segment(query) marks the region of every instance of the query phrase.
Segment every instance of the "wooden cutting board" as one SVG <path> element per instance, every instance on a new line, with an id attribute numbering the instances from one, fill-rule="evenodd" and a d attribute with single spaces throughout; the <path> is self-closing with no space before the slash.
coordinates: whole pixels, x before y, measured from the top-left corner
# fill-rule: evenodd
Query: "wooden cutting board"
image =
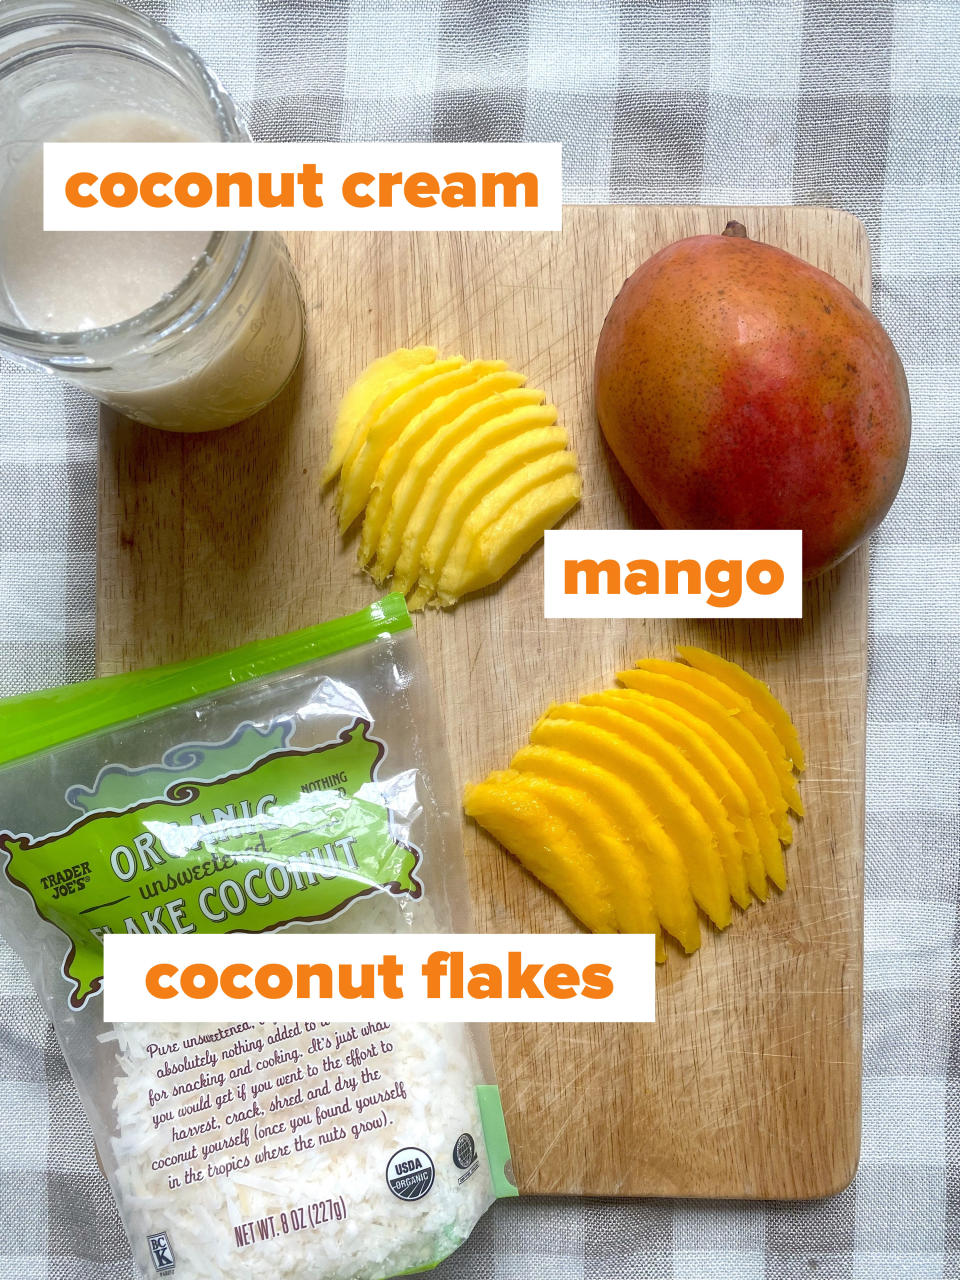
<path id="1" fill-rule="evenodd" d="M 658 974 L 656 1025 L 512 1026 L 493 1028 L 494 1047 L 518 1180 L 522 1192 L 804 1198 L 836 1192 L 852 1177 L 859 1148 L 867 559 L 863 550 L 806 591 L 803 622 L 544 621 L 539 548 L 501 585 L 445 614 L 418 616 L 416 629 L 440 695 L 458 784 L 505 766 L 545 704 L 610 685 L 617 670 L 642 656 L 668 656 L 677 641 L 699 644 L 727 655 L 768 680 L 797 720 L 810 763 L 801 786 L 808 813 L 788 854 L 789 888 L 718 934 L 706 927 L 703 948 L 689 960 L 673 950 Z M 100 481 L 99 670 L 108 673 L 212 652 L 355 610 L 379 594 L 338 537 L 331 498 L 317 491 L 333 411 L 343 389 L 370 359 L 400 345 L 432 343 L 446 353 L 502 357 L 549 392 L 583 462 L 584 498 L 569 527 L 634 527 L 651 522 L 603 445 L 591 412 L 593 351 L 605 312 L 626 275 L 653 251 L 681 236 L 721 229 L 732 216 L 745 222 L 751 234 L 802 255 L 868 297 L 870 260 L 862 226 L 848 214 L 810 208 L 582 207 L 567 209 L 562 234 L 299 234 L 290 238 L 308 309 L 308 343 L 301 373 L 276 403 L 250 422 L 212 436 L 177 436 L 104 417 Z M 464 838 L 480 926 L 491 931 L 569 931 L 577 927 L 563 908 L 478 828 L 465 823 Z"/>

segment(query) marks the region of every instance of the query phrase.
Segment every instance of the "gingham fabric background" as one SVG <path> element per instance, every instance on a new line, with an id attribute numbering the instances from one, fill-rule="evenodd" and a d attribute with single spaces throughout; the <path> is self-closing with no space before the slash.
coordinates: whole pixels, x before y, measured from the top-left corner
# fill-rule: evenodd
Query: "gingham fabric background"
<path id="1" fill-rule="evenodd" d="M 875 305 L 904 357 L 915 405 L 915 439 L 904 489 L 874 545 L 870 650 L 863 1160 L 854 1186 L 832 1201 L 802 1204 L 576 1201 L 503 1202 L 490 1211 L 469 1243 L 436 1273 L 438 1280 L 617 1280 L 621 1278 L 930 1280 L 960 1276 L 960 508 L 960 5 L 770 1 L 766 3 L 519 0 L 286 0 L 153 0 L 136 6 L 173 26 L 204 55 L 243 106 L 257 138 L 285 140 L 436 139 L 563 140 L 568 201 L 815 203 L 848 208 L 865 220 L 874 252 Z M 0 365 L 0 693 L 91 675 L 94 649 L 95 411 L 84 398 L 9 364 Z M 0 967 L 0 1280 L 129 1280 L 133 1271 L 109 1192 L 95 1169 L 91 1140 L 55 1041 L 9 949 L 1 950 Z"/>

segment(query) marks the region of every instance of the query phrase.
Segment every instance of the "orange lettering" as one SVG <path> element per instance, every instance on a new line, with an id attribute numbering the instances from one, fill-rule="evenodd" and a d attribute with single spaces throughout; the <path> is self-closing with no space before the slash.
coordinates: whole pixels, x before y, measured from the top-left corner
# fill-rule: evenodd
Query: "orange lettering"
<path id="1" fill-rule="evenodd" d="M 242 171 L 233 173 L 221 172 L 217 174 L 216 197 L 216 203 L 218 207 L 230 207 L 232 202 L 232 187 L 237 189 L 237 206 L 243 208 L 248 208 L 252 206 L 252 179 L 250 174 Z"/>
<path id="2" fill-rule="evenodd" d="M 746 577 L 747 583 L 751 590 L 757 594 L 768 595 L 776 593 L 784 583 L 784 571 L 778 562 L 770 560 L 758 560 L 749 566 Z M 770 578 L 769 582 L 763 582 L 759 576 L 764 573 L 769 574 Z"/>
<path id="3" fill-rule="evenodd" d="M 598 595 L 600 590 L 599 579 L 602 572 L 606 577 L 606 594 L 620 594 L 620 565 L 616 560 L 608 559 L 598 562 L 591 560 L 583 560 L 579 561 L 567 560 L 564 565 L 564 593 L 570 595 L 576 595 L 579 591 L 579 577 L 582 572 L 584 578 L 584 593 L 590 595 Z"/>
<path id="4" fill-rule="evenodd" d="M 508 993 L 510 998 L 517 999 L 524 996 L 539 999 L 543 999 L 543 994 L 536 985 L 536 977 L 543 966 L 534 963 L 523 965 L 521 952 L 511 950 L 508 954 Z"/>
<path id="5" fill-rule="evenodd" d="M 255 977 L 255 985 L 258 993 L 267 998 L 274 999 L 281 998 L 289 993 L 293 985 L 293 978 L 289 969 L 285 966 L 278 964 L 270 964 L 259 967 Z M 271 984 L 271 979 L 276 979 L 275 983 Z"/>
<path id="6" fill-rule="evenodd" d="M 129 207 L 136 199 L 138 192 L 137 184 L 132 175 L 121 172 L 115 172 L 106 176 L 100 183 L 100 193 L 102 201 L 113 208 Z"/>
<path id="7" fill-rule="evenodd" d="M 145 978 L 145 985 L 149 994 L 159 999 L 166 999 L 173 998 L 176 994 L 176 989 L 169 985 L 161 985 L 160 978 L 172 978 L 177 972 L 177 966 L 166 964 L 154 964 L 147 972 Z"/>
<path id="8" fill-rule="evenodd" d="M 611 969 L 609 965 L 593 964 L 585 967 L 583 973 L 583 982 L 582 995 L 587 998 L 594 999 L 605 999 L 614 993 L 614 984 L 610 977 Z"/>
<path id="9" fill-rule="evenodd" d="M 97 203 L 97 199 L 92 193 L 82 194 L 80 189 L 83 185 L 88 187 L 96 181 L 96 175 L 88 172 L 81 172 L 70 175 L 65 185 L 65 194 L 68 201 L 77 208 L 89 208 Z"/>
<path id="10" fill-rule="evenodd" d="M 558 964 L 549 967 L 544 973 L 543 985 L 547 995 L 557 999 L 568 999 L 574 997 L 579 979 L 579 974 L 576 968 L 568 964 Z"/>
<path id="11" fill-rule="evenodd" d="M 157 208 L 169 206 L 172 202 L 171 196 L 164 194 L 158 194 L 157 187 L 167 185 L 171 180 L 171 175 L 163 172 L 154 172 L 145 176 L 140 185 L 140 196 L 144 203 L 150 207 Z"/>
<path id="12" fill-rule="evenodd" d="M 204 964 L 194 964 L 186 967 L 182 972 L 180 984 L 182 992 L 191 998 L 198 999 L 205 999 L 214 994 L 218 986 L 218 977 L 216 972 L 211 966 Z"/>
<path id="13" fill-rule="evenodd" d="M 175 182 L 174 190 L 177 201 L 186 208 L 198 208 L 208 203 L 213 197 L 213 184 L 208 176 L 197 171 L 192 171 L 180 175 Z M 197 189 L 195 193 L 190 190 L 194 187 Z"/>
<path id="14" fill-rule="evenodd" d="M 659 594 L 659 570 L 655 562 L 647 560 L 635 560 L 627 563 L 627 567 L 630 572 L 624 582 L 624 587 L 629 594 Z"/>
<path id="15" fill-rule="evenodd" d="M 711 593 L 707 598 L 707 603 L 719 607 L 727 607 L 735 605 L 739 602 L 742 592 L 742 561 L 738 560 L 728 561 L 714 560 L 707 565 L 705 573 L 706 584 Z"/>
<path id="16" fill-rule="evenodd" d="M 252 995 L 250 988 L 237 982 L 237 977 L 248 977 L 252 971 L 251 966 L 242 963 L 228 965 L 223 971 L 220 982 L 221 988 L 225 994 L 233 998 L 243 999 Z"/>
<path id="17" fill-rule="evenodd" d="M 394 188 L 402 183 L 403 175 L 399 172 L 390 174 L 381 172 L 379 176 L 380 204 L 382 208 L 393 208 L 393 194 Z"/>
<path id="18" fill-rule="evenodd" d="M 294 176 L 292 172 L 284 172 L 280 174 L 280 189 L 279 194 L 274 194 L 272 181 L 273 175 L 268 172 L 259 174 L 259 196 L 260 204 L 265 208 L 294 207 Z"/>
<path id="19" fill-rule="evenodd" d="M 517 206 L 518 189 L 522 186 L 524 196 L 523 207 L 538 207 L 538 180 L 534 173 L 526 172 L 521 174 L 503 173 L 483 173 L 482 178 L 482 207 L 497 207 L 497 190 L 502 191 L 502 207 L 513 208 Z"/>
<path id="20" fill-rule="evenodd" d="M 471 174 L 465 173 L 449 173 L 444 175 L 444 184 L 442 200 L 449 209 L 476 209 L 476 184 Z"/>
<path id="21" fill-rule="evenodd" d="M 304 205 L 311 208 L 318 208 L 323 207 L 323 200 L 319 189 L 323 181 L 323 174 L 317 170 L 315 164 L 308 163 L 303 166 L 302 172 L 297 176 L 297 182 L 302 187 Z"/>
<path id="22" fill-rule="evenodd" d="M 503 991 L 502 973 L 497 965 L 484 963 L 479 963 L 470 967 L 471 976 L 467 983 L 467 993 L 471 999 L 502 998 Z"/>
<path id="23" fill-rule="evenodd" d="M 436 198 L 440 190 L 439 183 L 435 176 L 429 173 L 423 172 L 411 175 L 404 184 L 404 194 L 408 203 L 414 207 L 421 208 L 427 208 L 434 207 L 437 203 Z"/>
<path id="24" fill-rule="evenodd" d="M 297 997 L 301 999 L 309 999 L 311 995 L 310 985 L 313 978 L 317 978 L 319 985 L 318 997 L 323 998 L 332 998 L 332 975 L 329 965 L 319 963 L 309 965 L 303 964 L 297 965 Z"/>
<path id="25" fill-rule="evenodd" d="M 701 572 L 699 563 L 690 559 L 681 561 L 667 560 L 664 566 L 664 590 L 667 595 L 679 595 L 679 573 L 686 573 L 687 581 L 686 594 L 699 594 L 701 590 Z"/>
<path id="26" fill-rule="evenodd" d="M 374 197 L 367 192 L 360 194 L 359 187 L 368 186 L 375 181 L 374 175 L 364 172 L 359 172 L 349 175 L 344 181 L 342 187 L 343 196 L 347 204 L 356 208 L 367 208 L 375 203 Z"/>
<path id="27" fill-rule="evenodd" d="M 466 207 L 476 207 L 476 183 L 471 174 L 464 172 L 453 172 L 445 175 L 442 196 L 442 201 L 445 206 L 453 208 Z"/>

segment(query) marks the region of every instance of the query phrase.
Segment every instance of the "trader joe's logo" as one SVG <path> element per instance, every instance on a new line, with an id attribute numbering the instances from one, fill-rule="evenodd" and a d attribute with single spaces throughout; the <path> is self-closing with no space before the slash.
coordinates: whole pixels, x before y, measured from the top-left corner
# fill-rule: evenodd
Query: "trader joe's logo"
<path id="1" fill-rule="evenodd" d="M 78 1009 L 101 988 L 103 935 L 109 932 L 155 934 L 262 932 L 294 923 L 326 920 L 342 912 L 356 899 L 379 891 L 419 898 L 423 890 L 415 875 L 421 852 L 396 838 L 392 815 L 375 780 L 385 749 L 360 718 L 333 741 L 309 749 L 286 746 L 291 725 L 282 723 L 265 732 L 246 724 L 226 743 L 182 746 L 166 754 L 161 765 L 138 770 L 112 765 L 102 771 L 94 788 L 71 787 L 66 799 L 84 815 L 62 831 L 38 837 L 0 833 L 8 879 L 30 894 L 40 915 L 63 931 L 71 943 L 62 970 L 72 985 L 69 1002 Z M 248 764 L 251 738 L 273 748 Z"/>

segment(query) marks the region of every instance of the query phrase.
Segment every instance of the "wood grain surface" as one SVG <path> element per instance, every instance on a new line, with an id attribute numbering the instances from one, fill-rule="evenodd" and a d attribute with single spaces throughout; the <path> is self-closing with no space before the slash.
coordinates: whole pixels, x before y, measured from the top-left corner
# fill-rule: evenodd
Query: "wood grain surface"
<path id="1" fill-rule="evenodd" d="M 668 656 L 677 641 L 699 644 L 731 657 L 768 681 L 797 720 L 810 762 L 801 787 L 808 813 L 788 854 L 789 888 L 718 933 L 705 925 L 703 949 L 687 960 L 673 948 L 657 977 L 657 1024 L 494 1027 L 494 1048 L 519 1184 L 523 1192 L 803 1198 L 834 1193 L 850 1181 L 858 1155 L 861 1053 L 862 907 L 867 563 L 864 550 L 806 590 L 803 622 L 544 621 L 540 549 L 534 550 L 504 583 L 443 614 L 428 612 L 415 625 L 441 699 L 458 784 L 505 766 L 545 704 L 608 686 L 617 669 L 643 656 Z M 862 226 L 851 216 L 826 210 L 674 207 L 568 208 L 562 234 L 299 234 L 289 240 L 307 300 L 308 340 L 302 369 L 277 402 L 252 421 L 208 437 L 166 434 L 104 416 L 100 486 L 99 669 L 105 673 L 208 653 L 355 610 L 379 594 L 337 534 L 331 496 L 317 490 L 333 412 L 343 390 L 368 360 L 401 344 L 432 343 L 446 353 L 505 358 L 555 401 L 583 462 L 584 500 L 567 527 L 636 527 L 651 523 L 601 441 L 591 409 L 592 356 L 605 312 L 626 275 L 654 250 L 683 235 L 721 230 L 729 217 L 833 273 L 866 298 L 870 264 Z M 465 823 L 464 840 L 480 926 L 489 931 L 570 931 L 578 927 L 560 905 L 477 827 Z"/>

